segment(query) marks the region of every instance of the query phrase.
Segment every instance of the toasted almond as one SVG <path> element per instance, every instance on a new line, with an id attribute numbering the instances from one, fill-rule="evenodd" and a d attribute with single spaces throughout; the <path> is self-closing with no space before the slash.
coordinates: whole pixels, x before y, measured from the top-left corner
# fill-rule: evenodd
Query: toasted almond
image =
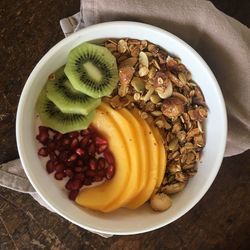
<path id="1" fill-rule="evenodd" d="M 157 68 L 159 71 L 161 69 L 158 63 L 154 58 L 151 62 L 153 66 L 154 64 L 155 68 Z"/>
<path id="2" fill-rule="evenodd" d="M 117 51 L 117 45 L 112 43 L 109 43 L 105 44 L 105 46 L 110 52 L 114 52 Z"/>
<path id="3" fill-rule="evenodd" d="M 180 172 L 182 170 L 181 167 L 178 163 L 174 162 L 173 162 L 168 166 L 168 170 L 171 174 L 172 173 Z"/>
<path id="4" fill-rule="evenodd" d="M 167 86 L 168 87 L 162 86 L 156 88 L 156 92 L 158 93 L 159 97 L 163 99 L 167 99 L 169 97 L 173 94 L 173 89 L 171 81 Z"/>
<path id="5" fill-rule="evenodd" d="M 183 101 L 184 103 L 188 103 L 188 99 L 182 94 L 178 92 L 174 91 L 172 93 L 173 96 L 177 97 Z"/>
<path id="6" fill-rule="evenodd" d="M 153 95 L 150 97 L 150 101 L 155 104 L 159 103 L 161 100 L 161 98 L 157 95 L 153 94 L 155 95 Z"/>
<path id="7" fill-rule="evenodd" d="M 177 181 L 182 182 L 182 183 L 187 181 L 188 179 L 188 177 L 182 172 L 180 171 L 175 173 L 175 178 Z"/>
<path id="8" fill-rule="evenodd" d="M 154 44 L 148 44 L 147 49 L 148 47 L 148 51 L 156 55 L 158 53 L 159 49 L 159 47 L 158 47 Z"/>
<path id="9" fill-rule="evenodd" d="M 128 46 L 127 41 L 126 41 L 122 39 L 120 41 L 119 39 L 117 50 L 118 48 L 118 52 L 123 53 L 124 53 L 128 50 Z"/>
<path id="10" fill-rule="evenodd" d="M 186 185 L 186 183 L 184 182 L 178 182 L 178 183 L 167 185 L 162 188 L 161 191 L 167 194 L 172 194 L 177 193 L 183 190 Z"/>
<path id="11" fill-rule="evenodd" d="M 180 81 L 184 84 L 186 84 L 187 80 L 185 74 L 181 72 L 179 74 L 178 72 L 178 77 Z"/>
<path id="12" fill-rule="evenodd" d="M 155 211 L 164 211 L 170 208 L 172 204 L 172 200 L 171 199 L 167 194 L 163 193 L 157 193 L 153 195 L 150 200 L 150 204 L 151 208 Z"/>
<path id="13" fill-rule="evenodd" d="M 141 112 L 140 115 L 142 119 L 147 119 L 148 118 L 148 114 L 145 112 Z"/>
<path id="14" fill-rule="evenodd" d="M 143 92 L 145 88 L 145 83 L 142 78 L 138 77 L 133 77 L 132 82 L 131 80 L 131 84 L 137 92 Z"/>
<path id="15" fill-rule="evenodd" d="M 145 49 L 146 48 L 148 43 L 147 40 L 142 40 L 141 42 L 140 49 L 141 51 Z"/>
<path id="16" fill-rule="evenodd" d="M 144 66 L 142 66 L 141 68 L 140 66 L 139 72 L 139 76 L 142 77 L 147 75 L 149 71 L 148 67 Z"/>
<path id="17" fill-rule="evenodd" d="M 151 87 L 146 94 L 143 99 L 146 103 L 150 98 L 154 91 L 154 89 L 155 88 Z"/>
<path id="18" fill-rule="evenodd" d="M 119 67 L 130 66 L 130 67 L 134 67 L 137 61 L 137 58 L 133 57 L 130 57 L 126 59 L 121 61 L 119 64 Z"/>
<path id="19" fill-rule="evenodd" d="M 147 67 L 148 69 L 149 64 L 147 55 L 143 52 L 141 51 L 139 54 L 139 63 L 143 66 Z"/>
<path id="20" fill-rule="evenodd" d="M 156 111 L 152 111 L 151 114 L 154 116 L 161 116 L 162 114 L 162 112 L 158 110 L 154 110 Z"/>

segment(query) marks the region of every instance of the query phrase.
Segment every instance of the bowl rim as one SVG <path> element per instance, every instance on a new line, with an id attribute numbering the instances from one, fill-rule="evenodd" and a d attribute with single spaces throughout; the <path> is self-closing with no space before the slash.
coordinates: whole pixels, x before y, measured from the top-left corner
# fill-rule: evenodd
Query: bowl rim
<path id="1" fill-rule="evenodd" d="M 165 30 L 152 25 L 138 22 L 126 21 L 112 21 L 97 24 L 87 27 L 63 39 L 53 46 L 38 62 L 30 74 L 25 84 L 18 104 L 16 122 L 16 138 L 19 155 L 24 171 L 32 185 L 47 205 L 53 209 L 58 214 L 69 221 L 81 227 L 93 232 L 118 235 L 130 235 L 152 231 L 171 223 L 185 214 L 190 210 L 198 203 L 208 190 L 212 184 L 221 166 L 226 145 L 227 131 L 227 119 L 225 103 L 220 87 L 212 71 L 202 57 L 189 45 L 181 39 L 173 34 Z M 109 27 L 113 29 L 118 28 L 124 25 L 130 25 L 134 27 L 142 28 L 162 33 L 176 40 L 189 50 L 201 63 L 214 82 L 221 103 L 222 113 L 221 121 L 225 129 L 222 132 L 223 143 L 221 144 L 220 153 L 215 163 L 216 167 L 209 179 L 206 186 L 203 186 L 199 192 L 199 195 L 195 196 L 189 206 L 185 206 L 181 211 L 166 222 L 164 221 L 154 226 L 146 228 L 143 230 L 118 231 L 116 232 L 104 230 L 87 225 L 83 225 L 65 215 L 59 208 L 55 208 L 39 190 L 36 184 L 32 179 L 28 171 L 25 166 L 27 164 L 25 157 L 25 151 L 22 146 L 22 130 L 20 124 L 22 124 L 22 115 L 25 108 L 25 102 L 29 94 L 29 90 L 37 73 L 45 61 L 51 57 L 51 55 L 66 43 L 70 42 L 90 30 L 105 28 Z"/>

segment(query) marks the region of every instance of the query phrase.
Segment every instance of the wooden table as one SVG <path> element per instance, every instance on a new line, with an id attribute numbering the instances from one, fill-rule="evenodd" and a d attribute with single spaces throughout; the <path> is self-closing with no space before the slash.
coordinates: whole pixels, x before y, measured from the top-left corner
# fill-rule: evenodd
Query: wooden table
<path id="1" fill-rule="evenodd" d="M 222 166 L 215 181 L 203 199 L 190 211 L 184 216 L 173 223 L 153 232 L 132 236 L 116 236 L 106 239 L 91 233 L 72 224 L 56 214 L 50 212 L 41 206 L 28 195 L 18 193 L 4 188 L 0 188 L 0 249 L 133 249 L 250 249 L 250 150 L 241 155 L 224 159 Z M 21 1 L 9 0 L 1 0 L 0 5 L 0 70 L 1 74 L 0 93 L 0 146 L 1 150 L 0 157 L 0 164 L 18 157 L 15 138 L 15 118 L 18 101 L 23 87 L 28 76 L 40 58 L 55 44 L 64 37 L 59 25 L 59 20 L 74 13 L 79 10 L 79 1 L 70 0 L 66 1 L 55 0 L 39 1 L 25 0 Z M 250 5 L 248 0 L 213 0 L 214 4 L 223 11 L 250 26 L 250 18 L 249 13 Z"/>

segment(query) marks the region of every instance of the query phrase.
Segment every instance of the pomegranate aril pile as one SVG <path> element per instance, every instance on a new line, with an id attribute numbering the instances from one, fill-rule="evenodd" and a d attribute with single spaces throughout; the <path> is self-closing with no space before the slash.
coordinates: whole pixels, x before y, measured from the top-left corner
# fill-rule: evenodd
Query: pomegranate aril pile
<path id="1" fill-rule="evenodd" d="M 108 141 L 104 138 L 95 129 L 90 128 L 80 131 L 78 131 L 62 134 L 44 126 L 39 126 L 39 134 L 35 137 L 42 145 L 37 154 L 42 157 L 47 157 L 49 158 L 46 164 L 46 169 L 49 174 L 54 173 L 54 178 L 57 180 L 68 179 L 67 183 L 65 187 L 69 192 L 69 199 L 74 200 L 83 186 L 88 186 L 95 182 L 99 182 L 105 179 L 109 180 L 112 179 L 115 173 L 115 164 L 113 155 L 109 148 Z"/>

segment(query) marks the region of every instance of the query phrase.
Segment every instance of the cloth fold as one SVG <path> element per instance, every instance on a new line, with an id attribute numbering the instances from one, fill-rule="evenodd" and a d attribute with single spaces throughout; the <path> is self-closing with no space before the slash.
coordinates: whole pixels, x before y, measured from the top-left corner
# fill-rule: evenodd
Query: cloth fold
<path id="1" fill-rule="evenodd" d="M 229 122 L 227 144 L 225 156 L 230 156 L 239 154 L 250 148 L 250 62 L 249 58 L 250 54 L 250 32 L 249 28 L 215 8 L 211 2 L 203 0 L 168 0 L 164 1 L 158 0 L 153 1 L 145 0 L 81 0 L 80 12 L 70 17 L 60 20 L 60 24 L 65 36 L 67 36 L 87 26 L 102 22 L 111 21 L 138 21 L 154 25 L 164 29 L 176 35 L 185 41 L 195 49 L 204 59 L 208 64 L 214 73 L 218 81 L 225 99 Z M 31 194 L 40 204 L 51 210 L 43 201 L 35 191 L 25 175 L 20 160 L 15 160 L 0 166 L 0 185 L 17 191 Z M 112 235 L 101 235 L 106 238 Z"/>

